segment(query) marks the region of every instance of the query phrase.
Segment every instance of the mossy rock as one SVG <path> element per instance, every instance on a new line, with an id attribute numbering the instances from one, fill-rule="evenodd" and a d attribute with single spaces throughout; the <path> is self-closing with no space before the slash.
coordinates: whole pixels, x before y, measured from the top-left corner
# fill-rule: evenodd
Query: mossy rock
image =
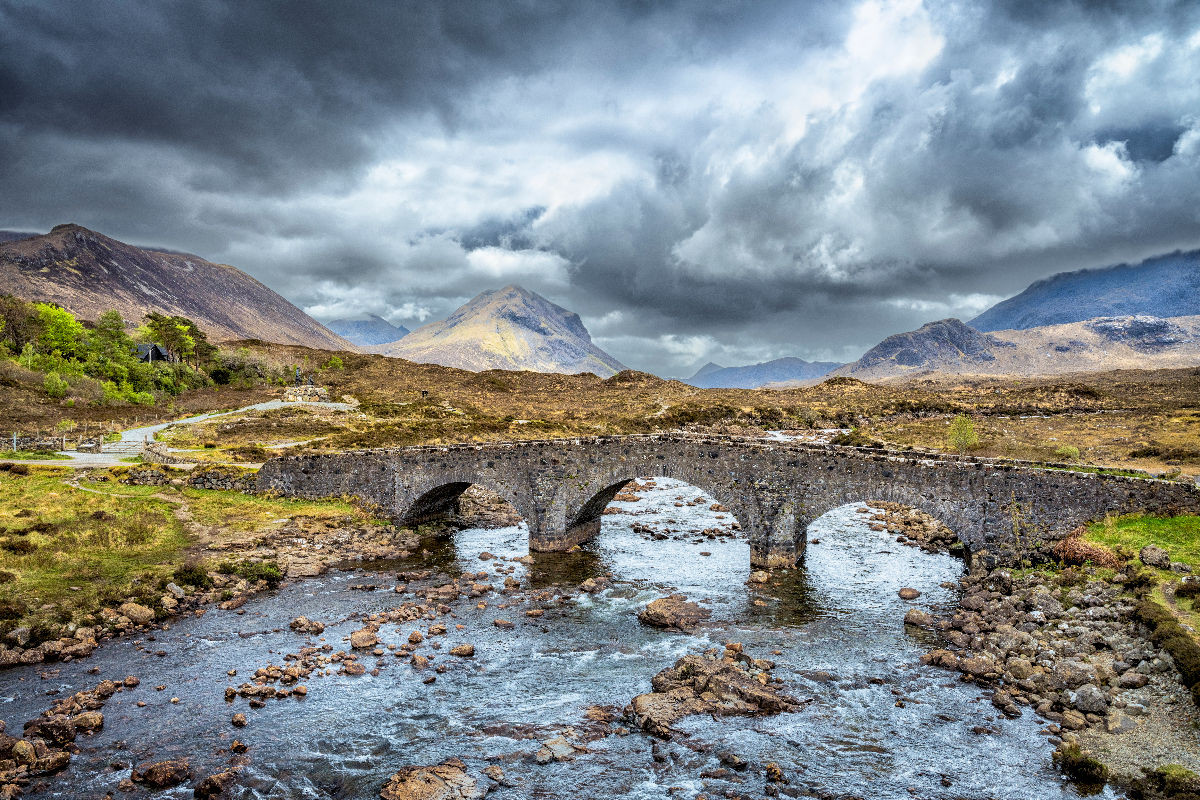
<path id="1" fill-rule="evenodd" d="M 1053 758 L 1065 775 L 1081 784 L 1088 785 L 1101 785 L 1105 783 L 1109 774 L 1107 766 L 1102 762 L 1084 751 L 1076 744 L 1065 744 L 1053 753 Z"/>
<path id="2" fill-rule="evenodd" d="M 1179 764 L 1161 765 L 1146 773 L 1144 778 L 1133 781 L 1129 791 L 1130 797 L 1136 800 L 1159 800 L 1159 798 L 1172 798 L 1172 800 L 1200 800 L 1200 776 Z"/>

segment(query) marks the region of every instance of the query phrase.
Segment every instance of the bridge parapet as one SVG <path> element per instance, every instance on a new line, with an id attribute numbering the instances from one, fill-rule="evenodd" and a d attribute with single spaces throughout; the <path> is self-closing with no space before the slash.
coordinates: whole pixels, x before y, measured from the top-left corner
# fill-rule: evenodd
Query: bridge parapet
<path id="1" fill-rule="evenodd" d="M 381 507 L 400 521 L 413 522 L 450 511 L 469 484 L 480 484 L 507 498 L 529 523 L 531 550 L 563 550 L 595 536 L 606 504 L 631 479 L 653 476 L 676 478 L 701 489 L 729 508 L 747 533 L 755 566 L 793 565 L 803 554 L 807 525 L 833 508 L 856 501 L 890 500 L 918 508 L 951 526 L 971 552 L 996 563 L 1015 562 L 1103 514 L 1145 510 L 1164 513 L 1200 512 L 1200 490 L 1188 484 L 1075 471 L 1065 467 L 970 457 L 732 437 L 679 434 L 639 435 L 415 447 L 275 458 L 259 472 L 259 488 L 304 497 L 355 495 Z"/>

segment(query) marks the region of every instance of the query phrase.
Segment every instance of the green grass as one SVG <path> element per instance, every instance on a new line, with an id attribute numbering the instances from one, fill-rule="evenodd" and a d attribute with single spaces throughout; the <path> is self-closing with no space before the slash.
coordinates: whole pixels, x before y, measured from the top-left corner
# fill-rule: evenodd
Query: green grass
<path id="1" fill-rule="evenodd" d="M 0 451 L 0 460 L 70 460 L 71 456 L 39 451 L 20 451 L 7 450 L 5 451 Z"/>
<path id="2" fill-rule="evenodd" d="M 22 477 L 0 472 L 0 569 L 8 580 L 0 585 L 0 604 L 4 612 L 0 632 L 25 624 L 33 628 L 37 639 L 59 635 L 56 626 L 72 621 L 88 625 L 89 615 L 102 606 L 119 604 L 129 597 L 138 597 L 150 605 L 161 595 L 160 584 L 179 565 L 188 540 L 167 503 L 157 499 L 134 496 L 112 497 L 68 486 L 66 469 L 41 467 Z"/>
<path id="3" fill-rule="evenodd" d="M 275 519 L 301 517 L 316 519 L 344 521 L 348 518 L 361 524 L 375 522 L 372 518 L 349 502 L 339 500 L 327 501 L 316 501 L 246 495 L 238 492 L 185 488 L 182 493 L 192 502 L 191 509 L 194 519 L 201 524 L 218 525 L 236 531 L 256 530 Z"/>
<path id="4" fill-rule="evenodd" d="M 1120 554 L 1133 557 L 1146 545 L 1157 545 L 1168 552 L 1172 561 L 1180 561 L 1196 568 L 1200 567 L 1200 516 L 1186 516 L 1167 517 L 1148 515 L 1131 515 L 1110 519 L 1089 526 L 1086 539 L 1106 546 Z"/>

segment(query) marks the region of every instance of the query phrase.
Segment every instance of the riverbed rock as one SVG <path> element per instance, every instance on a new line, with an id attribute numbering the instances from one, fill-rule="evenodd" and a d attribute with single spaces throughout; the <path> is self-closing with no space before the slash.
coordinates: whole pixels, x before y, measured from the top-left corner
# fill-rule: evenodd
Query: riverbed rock
<path id="1" fill-rule="evenodd" d="M 546 764 L 552 761 L 558 762 L 571 760 L 580 752 L 587 752 L 586 747 L 573 744 L 561 735 L 552 739 L 544 741 L 539 749 L 535 754 L 535 761 L 539 764 Z"/>
<path id="2" fill-rule="evenodd" d="M 76 715 L 72 719 L 72 723 L 77 731 L 90 733 L 102 729 L 104 722 L 104 718 L 102 713 L 98 711 L 86 711 Z"/>
<path id="3" fill-rule="evenodd" d="M 120 614 L 126 617 L 135 624 L 140 625 L 148 624 L 154 620 L 155 612 L 151 609 L 143 605 L 133 602 L 126 602 L 120 606 L 117 610 Z"/>
<path id="4" fill-rule="evenodd" d="M 324 632 L 325 628 L 324 624 L 318 621 L 311 620 L 303 615 L 292 620 L 289 626 L 291 630 L 310 635 L 319 635 Z"/>
<path id="5" fill-rule="evenodd" d="M 1076 689 L 1072 696 L 1072 704 L 1080 711 L 1086 714 L 1105 715 L 1108 711 L 1108 699 L 1107 694 L 1093 684 L 1084 684 Z"/>
<path id="6" fill-rule="evenodd" d="M 652 601 L 638 614 L 638 618 L 642 623 L 653 627 L 683 631 L 690 631 L 703 620 L 710 616 L 711 612 L 695 603 L 687 601 L 686 595 L 676 594 Z"/>
<path id="7" fill-rule="evenodd" d="M 899 597 L 904 600 L 913 600 L 918 598 L 922 595 L 918 590 L 908 587 L 903 587 L 898 592 Z"/>
<path id="8" fill-rule="evenodd" d="M 236 778 L 236 773 L 230 769 L 222 772 L 210 775 L 205 778 L 194 788 L 193 795 L 198 800 L 208 800 L 221 796 L 234 782 Z"/>
<path id="9" fill-rule="evenodd" d="M 434 766 L 413 766 L 407 767 L 394 774 L 380 790 L 381 800 L 477 800 L 486 794 L 477 786 L 477 782 L 466 773 L 466 766 L 462 761 L 453 758 Z"/>
<path id="10" fill-rule="evenodd" d="M 475 648 L 473 644 L 466 643 L 454 646 L 448 650 L 450 655 L 465 658 L 469 658 L 475 656 Z"/>
<path id="11" fill-rule="evenodd" d="M 130 777 L 133 782 L 142 784 L 153 790 L 159 790 L 169 788 L 180 784 L 189 779 L 191 774 L 188 759 L 174 759 L 157 762 L 143 764 L 133 769 Z"/>
<path id="12" fill-rule="evenodd" d="M 350 638 L 350 644 L 353 649 L 372 649 L 379 641 L 375 631 L 368 628 L 364 628 L 351 633 Z"/>
<path id="13" fill-rule="evenodd" d="M 740 646 L 737 651 L 729 648 L 723 658 L 707 655 L 686 655 L 670 667 L 659 672 L 652 680 L 652 692 L 635 696 L 625 712 L 643 729 L 654 735 L 669 738 L 672 724 L 683 717 L 696 714 L 729 715 L 775 714 L 796 709 L 801 705 L 798 700 L 786 694 L 769 681 L 769 662 L 751 659 L 739 652 Z"/>
<path id="14" fill-rule="evenodd" d="M 920 609 L 912 608 L 907 611 L 904 617 L 904 623 L 908 625 L 912 625 L 925 628 L 932 628 L 935 622 L 934 618 L 926 612 Z"/>
<path id="15" fill-rule="evenodd" d="M 1168 552 L 1164 549 L 1155 545 L 1146 545 L 1139 551 L 1139 559 L 1145 566 L 1162 569 L 1168 569 L 1170 566 L 1170 558 Z"/>

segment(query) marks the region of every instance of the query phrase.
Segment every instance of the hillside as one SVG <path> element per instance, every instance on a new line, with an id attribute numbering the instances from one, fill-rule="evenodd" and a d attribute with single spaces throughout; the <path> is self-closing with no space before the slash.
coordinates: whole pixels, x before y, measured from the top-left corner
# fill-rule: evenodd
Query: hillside
<path id="1" fill-rule="evenodd" d="M 870 380 L 901 378 L 931 373 L 954 375 L 993 376 L 1007 375 L 1029 377 L 1125 369 L 1177 368 L 1200 364 L 1200 316 L 1162 318 L 1147 316 L 1099 317 L 1082 322 L 982 333 L 954 318 L 930 323 L 917 330 L 888 337 L 856 362 L 837 369 L 832 374 Z"/>
<path id="2" fill-rule="evenodd" d="M 508 286 L 503 289 L 484 291 L 443 320 L 422 326 L 391 346 L 372 348 L 374 352 L 422 363 L 432 363 L 475 371 L 497 369 L 563 373 L 591 372 L 606 378 L 625 368 L 620 362 L 594 345 L 578 315 L 554 304 L 537 294 L 516 286 Z"/>
<path id="3" fill-rule="evenodd" d="M 267 341 L 341 350 L 352 346 L 269 288 L 234 267 L 212 263 L 196 256 L 137 248 L 74 224 L 56 226 L 50 233 L 0 244 L 0 285 L 4 291 L 29 300 L 57 303 L 83 319 L 94 319 L 105 310 L 115 309 L 129 321 L 140 321 L 148 311 L 188 317 L 198 323 L 214 341 L 253 338 Z"/>
<path id="4" fill-rule="evenodd" d="M 1060 273 L 1034 283 L 1019 294 L 992 307 L 972 320 L 970 325 L 980 331 L 1023 329 L 1082 321 L 1099 317 L 1138 315 L 1165 317 L 1200 315 L 1200 250 L 1158 256 L 1134 265 L 1124 264 L 1103 268 Z"/>
<path id="5" fill-rule="evenodd" d="M 699 388 L 757 388 L 771 383 L 812 380 L 821 377 L 841 365 L 835 362 L 809 362 L 799 358 L 788 357 L 739 367 L 720 367 L 710 362 L 683 382 Z"/>
<path id="6" fill-rule="evenodd" d="M 393 325 L 375 314 L 367 314 L 362 317 L 337 319 L 326 323 L 326 327 L 338 335 L 358 346 L 374 346 L 387 344 L 397 341 L 410 333 L 409 328 Z"/>

